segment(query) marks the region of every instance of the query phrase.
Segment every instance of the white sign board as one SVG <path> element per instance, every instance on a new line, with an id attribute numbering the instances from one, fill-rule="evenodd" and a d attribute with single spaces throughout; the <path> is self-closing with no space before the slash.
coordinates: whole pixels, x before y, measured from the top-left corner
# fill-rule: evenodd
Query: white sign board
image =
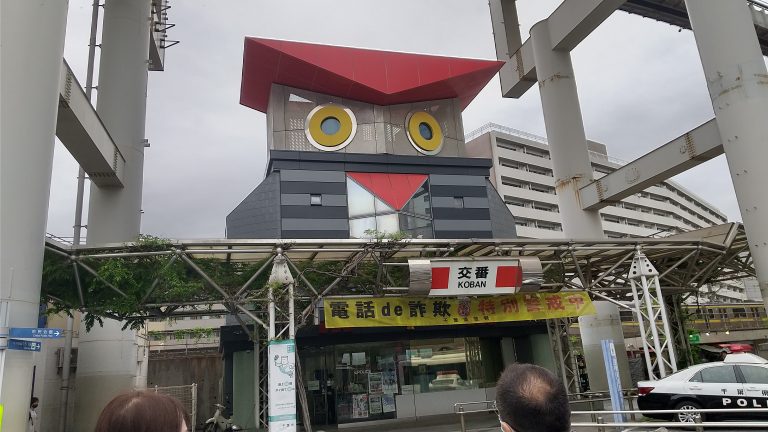
<path id="1" fill-rule="evenodd" d="M 297 412 L 296 405 L 295 372 L 295 348 L 295 340 L 274 340 L 269 342 L 268 352 L 269 370 L 269 432 L 296 432 Z"/>
<path id="2" fill-rule="evenodd" d="M 443 261 L 433 260 L 431 264 L 431 288 L 428 296 L 458 296 L 477 295 L 514 294 L 518 292 L 522 286 L 523 278 L 523 269 L 516 260 L 447 260 Z"/>

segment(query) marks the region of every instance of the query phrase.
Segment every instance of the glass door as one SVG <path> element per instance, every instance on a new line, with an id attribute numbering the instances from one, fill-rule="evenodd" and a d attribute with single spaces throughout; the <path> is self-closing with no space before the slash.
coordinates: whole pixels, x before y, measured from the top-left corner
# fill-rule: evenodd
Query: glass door
<path id="1" fill-rule="evenodd" d="M 305 348 L 302 355 L 304 379 L 310 415 L 313 424 L 322 425 L 333 424 L 337 423 L 335 411 L 335 398 L 333 368 L 333 351 L 326 348 Z"/>

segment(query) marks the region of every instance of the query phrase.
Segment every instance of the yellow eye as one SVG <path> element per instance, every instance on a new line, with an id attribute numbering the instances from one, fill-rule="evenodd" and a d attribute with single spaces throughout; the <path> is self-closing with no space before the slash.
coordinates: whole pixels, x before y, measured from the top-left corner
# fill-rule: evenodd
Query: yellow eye
<path id="1" fill-rule="evenodd" d="M 437 120 L 429 113 L 422 111 L 417 111 L 409 114 L 406 121 L 407 127 L 406 129 L 409 140 L 416 150 L 424 154 L 430 155 L 434 155 L 440 152 L 443 144 L 443 134 L 440 126 Z"/>
<path id="2" fill-rule="evenodd" d="M 308 115 L 307 118 L 305 131 L 307 138 L 313 146 L 324 151 L 335 151 L 343 148 L 351 142 L 356 132 L 356 120 L 351 110 L 335 104 L 326 104 L 315 107 Z"/>

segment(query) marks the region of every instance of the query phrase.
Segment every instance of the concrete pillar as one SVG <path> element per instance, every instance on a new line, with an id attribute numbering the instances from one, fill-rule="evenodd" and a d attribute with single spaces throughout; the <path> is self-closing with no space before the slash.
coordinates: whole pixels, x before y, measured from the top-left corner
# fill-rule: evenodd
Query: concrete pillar
<path id="1" fill-rule="evenodd" d="M 68 2 L 60 0 L 1 0 L 0 5 L 0 123 L 0 257 L 0 325 L 15 327 L 36 327 L 39 308 L 43 247 L 50 187 L 54 142 L 67 15 Z M 0 404 L 4 405 L 3 429 L 10 431 L 25 431 L 32 386 L 32 352 L 0 351 Z"/>
<path id="2" fill-rule="evenodd" d="M 140 230 L 146 109 L 146 99 L 148 72 L 151 0 L 107 0 L 104 11 L 100 64 L 98 84 L 97 112 L 125 158 L 124 188 L 99 188 L 92 184 L 90 190 L 87 241 L 88 245 L 132 241 L 137 240 Z"/>
<path id="3" fill-rule="evenodd" d="M 749 242 L 749 246 L 764 302 L 768 305 L 768 196 L 764 188 L 768 181 L 768 170 L 764 169 L 768 156 L 768 71 L 765 65 L 753 24 L 748 4 L 744 1 L 686 0 L 686 5 L 694 33 L 736 194 Z"/>
<path id="4" fill-rule="evenodd" d="M 597 313 L 593 315 L 583 316 L 578 318 L 584 357 L 591 391 L 608 391 L 608 385 L 605 362 L 603 358 L 601 340 L 612 340 L 615 347 L 621 380 L 622 388 L 629 388 L 632 384 L 625 344 L 618 306 L 609 302 L 598 301 L 594 302 Z"/>
<path id="5" fill-rule="evenodd" d="M 503 337 L 500 342 L 502 355 L 503 365 L 503 369 L 510 365 L 518 361 L 516 351 L 515 339 L 511 337 Z"/>
<path id="6" fill-rule="evenodd" d="M 104 9 L 98 89 L 97 112 L 125 158 L 124 188 L 99 188 L 92 184 L 90 191 L 87 241 L 88 245 L 133 241 L 138 238 L 140 227 L 146 109 L 146 97 L 148 73 L 151 0 L 107 0 Z M 146 387 L 145 351 L 138 341 L 136 331 L 121 329 L 122 323 L 106 319 L 103 327 L 96 326 L 89 332 L 80 335 L 75 403 L 75 430 L 92 430 L 103 406 L 117 394 L 124 391 Z"/>
<path id="7" fill-rule="evenodd" d="M 537 334 L 532 334 L 529 336 L 532 350 L 532 363 L 536 364 L 549 370 L 553 373 L 557 374 L 557 365 L 548 334 L 544 333 Z"/>
<path id="8" fill-rule="evenodd" d="M 531 27 L 531 37 L 548 142 L 552 161 L 559 206 L 565 236 L 571 238 L 603 238 L 603 232 L 599 213 L 595 210 L 582 210 L 579 195 L 579 188 L 594 180 L 589 156 L 570 53 L 566 51 L 553 51 L 548 21 L 544 20 Z"/>
<path id="9" fill-rule="evenodd" d="M 97 325 L 89 332 L 85 332 L 84 326 L 81 327 L 78 349 L 78 361 L 75 390 L 74 430 L 88 431 L 93 430 L 101 410 L 113 397 L 122 392 L 133 390 L 136 386 L 137 369 L 143 353 L 138 345 L 135 332 L 131 330 L 121 330 L 122 323 L 111 319 L 105 319 L 103 328 Z"/>
<path id="10" fill-rule="evenodd" d="M 522 45 L 522 40 L 519 27 L 519 21 L 516 6 L 516 0 L 489 0 L 489 4 L 496 51 L 498 60 L 507 61 Z"/>

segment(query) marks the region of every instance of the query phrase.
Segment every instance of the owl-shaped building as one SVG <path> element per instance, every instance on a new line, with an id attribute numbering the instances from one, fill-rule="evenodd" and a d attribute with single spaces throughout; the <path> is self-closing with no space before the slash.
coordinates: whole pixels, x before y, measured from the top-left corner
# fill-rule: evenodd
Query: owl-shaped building
<path id="1" fill-rule="evenodd" d="M 414 238 L 516 238 L 514 218 L 488 179 L 492 165 L 491 160 L 465 157 L 461 113 L 500 68 L 503 62 L 380 51 L 254 38 L 245 39 L 241 104 L 266 113 L 269 156 L 266 177 L 226 218 L 227 238 L 300 239 L 329 239 L 364 238 L 376 234 L 402 232 Z"/>

